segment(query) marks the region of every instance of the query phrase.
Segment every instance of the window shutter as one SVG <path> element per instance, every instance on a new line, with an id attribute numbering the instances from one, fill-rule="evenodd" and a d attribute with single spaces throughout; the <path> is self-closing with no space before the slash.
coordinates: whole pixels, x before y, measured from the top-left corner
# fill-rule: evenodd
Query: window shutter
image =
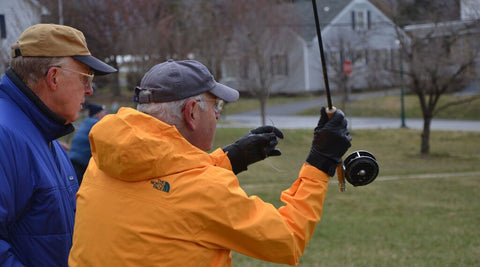
<path id="1" fill-rule="evenodd" d="M 0 38 L 2 39 L 6 39 L 6 28 L 5 19 L 5 15 L 0 15 Z"/>
<path id="2" fill-rule="evenodd" d="M 353 11 L 352 10 L 351 15 L 352 29 L 355 30 L 355 11 Z"/>
<path id="3" fill-rule="evenodd" d="M 368 24 L 368 29 L 371 29 L 371 12 L 369 11 L 367 11 L 367 24 L 368 22 L 367 26 Z"/>

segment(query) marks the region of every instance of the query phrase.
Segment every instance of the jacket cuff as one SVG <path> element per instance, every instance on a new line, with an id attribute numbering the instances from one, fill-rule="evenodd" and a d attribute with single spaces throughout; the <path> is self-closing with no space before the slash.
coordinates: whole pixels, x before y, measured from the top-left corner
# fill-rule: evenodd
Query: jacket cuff
<path id="1" fill-rule="evenodd" d="M 310 177 L 318 179 L 324 182 L 328 183 L 328 182 L 330 178 L 327 173 L 324 172 L 320 170 L 314 166 L 309 164 L 310 163 L 305 163 L 302 167 L 299 173 L 299 177 Z"/>
<path id="2" fill-rule="evenodd" d="M 306 161 L 320 170 L 326 173 L 331 177 L 334 176 L 338 163 L 335 161 L 317 154 L 313 155 L 310 153 L 306 160 Z"/>

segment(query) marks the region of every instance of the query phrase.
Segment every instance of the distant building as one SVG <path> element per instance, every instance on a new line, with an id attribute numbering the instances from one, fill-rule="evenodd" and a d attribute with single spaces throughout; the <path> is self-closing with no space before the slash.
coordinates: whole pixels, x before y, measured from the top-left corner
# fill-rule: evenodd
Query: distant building
<path id="1" fill-rule="evenodd" d="M 0 3 L 0 74 L 4 73 L 9 63 L 11 50 L 10 49 L 11 44 L 15 43 L 22 32 L 30 26 L 41 22 L 42 15 L 48 14 L 48 10 L 41 5 L 37 0 L 1 0 Z"/>
<path id="2" fill-rule="evenodd" d="M 316 0 L 325 55 L 327 62 L 328 75 L 331 79 L 329 88 L 336 89 L 342 86 L 337 78 L 343 74 L 343 66 L 345 62 L 351 63 L 351 73 L 342 79 L 347 82 L 346 86 L 352 89 L 362 89 L 378 87 L 389 87 L 398 84 L 399 78 L 390 70 L 399 68 L 399 47 L 397 39 L 399 34 L 406 36 L 387 15 L 368 0 Z M 312 4 L 311 1 L 300 1 L 295 3 L 290 3 L 290 12 L 296 13 L 295 23 L 302 26 L 290 30 L 290 36 L 283 40 L 291 45 L 285 54 L 273 54 L 269 68 L 275 76 L 269 87 L 270 93 L 298 93 L 320 91 L 325 89 Z M 232 57 L 226 60 L 223 65 L 222 72 L 223 76 L 222 81 L 242 91 L 249 90 L 243 85 L 242 80 L 251 79 L 250 75 L 255 75 L 255 72 L 245 70 L 249 60 L 242 58 L 235 58 L 236 52 L 231 50 Z"/>
<path id="3" fill-rule="evenodd" d="M 472 85 L 479 87 L 480 85 L 480 10 L 480 0 L 461 0 L 460 20 L 438 22 L 436 23 L 431 23 L 408 25 L 403 28 L 406 33 L 415 38 L 424 39 L 428 40 L 432 44 L 435 42 L 445 42 L 451 40 L 455 40 L 450 49 L 450 57 L 462 62 L 467 62 L 471 59 L 474 59 L 474 65 L 468 69 L 472 77 Z"/>
<path id="4" fill-rule="evenodd" d="M 461 20 L 479 20 L 480 18 L 480 1 L 476 0 L 461 0 Z"/>

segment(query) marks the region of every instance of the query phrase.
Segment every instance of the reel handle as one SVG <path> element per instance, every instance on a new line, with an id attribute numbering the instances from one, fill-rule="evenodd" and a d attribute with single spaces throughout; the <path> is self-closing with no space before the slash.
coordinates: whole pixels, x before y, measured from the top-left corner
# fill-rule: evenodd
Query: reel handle
<path id="1" fill-rule="evenodd" d="M 346 191 L 345 175 L 344 170 L 343 164 L 342 162 L 338 164 L 336 169 L 337 177 L 339 185 L 339 189 L 341 193 L 342 192 Z"/>

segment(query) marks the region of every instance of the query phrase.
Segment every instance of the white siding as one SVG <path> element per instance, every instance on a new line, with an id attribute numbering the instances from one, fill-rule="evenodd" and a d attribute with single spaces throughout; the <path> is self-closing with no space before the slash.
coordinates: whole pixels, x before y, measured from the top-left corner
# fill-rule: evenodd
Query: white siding
<path id="1" fill-rule="evenodd" d="M 475 20 L 480 19 L 480 1 L 478 0 L 461 0 L 461 19 L 464 20 Z"/>
<path id="2" fill-rule="evenodd" d="M 6 38 L 0 38 L 0 73 L 4 73 L 10 59 L 11 45 L 16 42 L 18 38 L 25 29 L 34 24 L 41 23 L 42 8 L 37 1 L 21 0 L 0 0 L 0 15 L 4 15 L 6 27 Z"/>

